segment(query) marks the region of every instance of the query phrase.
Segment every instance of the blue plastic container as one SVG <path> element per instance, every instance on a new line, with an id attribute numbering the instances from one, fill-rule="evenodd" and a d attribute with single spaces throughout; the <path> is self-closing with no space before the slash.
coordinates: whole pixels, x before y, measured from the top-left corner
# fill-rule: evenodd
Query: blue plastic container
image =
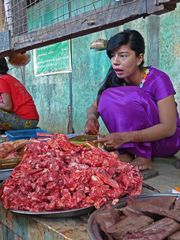
<path id="1" fill-rule="evenodd" d="M 13 141 L 21 139 L 26 139 L 35 138 L 39 137 L 37 135 L 37 133 L 41 132 L 44 133 L 48 133 L 48 132 L 39 128 L 34 128 L 36 129 L 30 129 L 14 130 L 9 130 L 4 133 L 7 135 L 9 141 Z"/>

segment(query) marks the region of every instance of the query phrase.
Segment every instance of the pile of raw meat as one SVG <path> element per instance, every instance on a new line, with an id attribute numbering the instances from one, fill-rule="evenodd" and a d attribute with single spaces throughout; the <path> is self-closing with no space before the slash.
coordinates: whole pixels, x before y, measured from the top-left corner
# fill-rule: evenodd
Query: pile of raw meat
<path id="1" fill-rule="evenodd" d="M 1 199 L 5 208 L 8 209 L 33 211 L 34 212 L 42 211 L 63 210 L 81 208 L 94 205 L 97 209 L 110 200 L 116 201 L 119 197 L 126 195 L 136 195 L 141 193 L 142 187 L 142 178 L 137 167 L 134 167 L 127 163 L 120 162 L 114 155 L 95 147 L 90 147 L 74 144 L 69 141 L 65 135 L 59 134 L 55 134 L 48 142 L 36 141 L 27 145 L 24 154 L 23 159 L 19 165 L 14 170 L 11 175 L 4 183 L 2 188 Z"/>
<path id="2" fill-rule="evenodd" d="M 113 240 L 173 240 L 180 240 L 180 199 L 175 196 L 149 196 L 151 197 L 135 199 L 133 201 L 131 198 L 126 206 L 119 209 L 114 209 L 109 205 L 105 206 L 96 212 L 94 219 L 98 225 L 101 230 L 102 239 Z"/>

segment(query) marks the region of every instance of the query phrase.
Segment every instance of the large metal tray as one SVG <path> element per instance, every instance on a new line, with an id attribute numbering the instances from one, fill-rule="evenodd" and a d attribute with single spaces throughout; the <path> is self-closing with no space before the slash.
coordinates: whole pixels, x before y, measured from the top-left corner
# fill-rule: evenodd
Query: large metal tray
<path id="1" fill-rule="evenodd" d="M 67 210 L 59 211 L 51 211 L 35 212 L 27 211 L 15 210 L 11 210 L 11 212 L 16 213 L 14 214 L 27 215 L 36 217 L 51 218 L 60 218 L 75 217 L 83 215 L 92 213 L 95 209 L 94 206 L 90 206 L 88 207 L 76 209 Z"/>
<path id="2" fill-rule="evenodd" d="M 10 175 L 13 169 L 1 169 L 0 172 L 0 181 L 2 181 L 8 178 Z"/>
<path id="3" fill-rule="evenodd" d="M 89 219 L 88 220 L 88 224 L 87 229 L 88 235 L 90 240 L 104 240 L 102 233 L 95 219 L 99 212 L 104 206 L 102 208 L 97 210 L 93 213 L 91 215 Z M 144 199 L 150 199 L 158 197 L 176 196 L 174 197 L 180 198 L 180 194 L 162 193 L 163 194 L 158 194 L 144 195 L 140 195 L 133 198 L 138 201 L 142 201 Z M 114 206 L 115 208 L 119 209 L 126 206 L 127 204 L 128 197 L 125 197 L 120 199 L 118 204 Z"/>

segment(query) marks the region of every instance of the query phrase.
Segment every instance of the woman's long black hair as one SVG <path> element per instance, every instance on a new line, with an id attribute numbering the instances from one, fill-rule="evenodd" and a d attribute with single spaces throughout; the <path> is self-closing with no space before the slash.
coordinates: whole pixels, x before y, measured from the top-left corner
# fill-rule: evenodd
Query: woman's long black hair
<path id="1" fill-rule="evenodd" d="M 8 71 L 9 70 L 6 59 L 4 58 L 0 58 L 0 74 L 6 74 Z"/>
<path id="2" fill-rule="evenodd" d="M 134 30 L 127 29 L 115 35 L 109 39 L 107 46 L 106 52 L 110 60 L 113 54 L 114 50 L 123 45 L 125 45 L 129 44 L 130 48 L 136 53 L 136 56 L 139 56 L 140 53 L 144 54 L 145 50 L 145 45 L 144 40 L 142 36 L 138 31 Z M 99 90 L 97 96 L 98 101 L 99 100 L 100 96 L 105 89 L 112 87 L 122 86 L 127 85 L 126 81 L 123 79 L 118 78 L 115 72 L 111 66 Z M 139 67 L 142 68 L 144 63 L 145 62 L 142 62 Z"/>
<path id="3" fill-rule="evenodd" d="M 118 78 L 115 72 L 112 67 L 113 66 L 111 66 L 108 71 L 106 76 L 103 82 L 101 87 L 100 88 L 98 92 L 98 100 L 100 96 L 105 89 L 112 87 L 116 87 L 126 85 L 126 81 L 125 83 L 124 79 L 122 79 Z"/>

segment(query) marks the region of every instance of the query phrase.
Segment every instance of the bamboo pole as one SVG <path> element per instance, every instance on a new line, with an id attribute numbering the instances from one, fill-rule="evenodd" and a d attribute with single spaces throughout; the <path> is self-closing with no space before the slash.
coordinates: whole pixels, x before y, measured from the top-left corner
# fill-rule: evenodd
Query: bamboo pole
<path id="1" fill-rule="evenodd" d="M 4 4 L 4 0 L 0 0 L 0 32 L 3 31 L 7 30 L 7 27 L 5 13 Z"/>

